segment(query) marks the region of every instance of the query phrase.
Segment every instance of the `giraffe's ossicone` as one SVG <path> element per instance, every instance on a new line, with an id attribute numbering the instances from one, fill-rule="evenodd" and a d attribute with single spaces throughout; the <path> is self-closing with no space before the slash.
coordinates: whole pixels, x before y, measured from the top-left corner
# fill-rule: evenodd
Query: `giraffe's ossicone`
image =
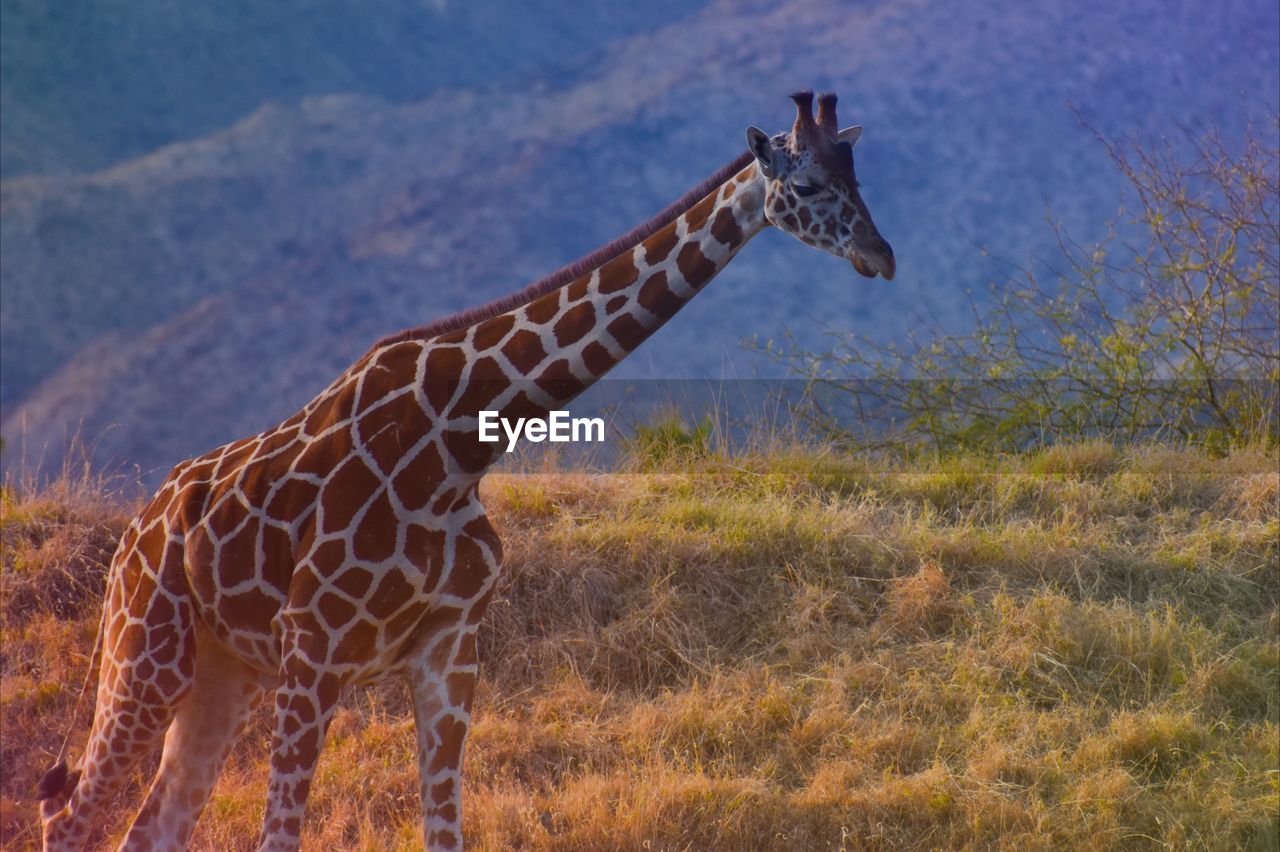
<path id="1" fill-rule="evenodd" d="M 462 757 L 477 674 L 476 633 L 498 575 L 502 548 L 477 496 L 478 482 L 502 449 L 478 440 L 478 412 L 490 409 L 511 420 L 559 410 L 649 337 L 717 274 L 749 239 L 769 225 L 850 261 L 863 275 L 893 278 L 896 262 L 859 196 L 852 150 L 861 128 L 837 129 L 834 94 L 821 96 L 815 120 L 811 93 L 800 93 L 793 130 L 772 136 L 750 127 L 747 151 L 649 222 L 573 265 L 509 297 L 383 340 L 300 411 L 272 429 L 179 464 L 123 536 L 111 566 L 93 665 L 97 671 L 96 701 L 88 744 L 74 773 L 62 761 L 40 781 L 46 849 L 80 849 L 90 842 L 116 789 L 143 755 L 164 743 L 160 766 L 122 845 L 131 849 L 184 849 L 243 722 L 264 692 L 274 695 L 275 716 L 270 775 L 260 849 L 297 849 L 307 793 L 342 687 L 400 675 L 410 685 L 417 730 L 425 845 L 436 850 L 462 847 Z"/>

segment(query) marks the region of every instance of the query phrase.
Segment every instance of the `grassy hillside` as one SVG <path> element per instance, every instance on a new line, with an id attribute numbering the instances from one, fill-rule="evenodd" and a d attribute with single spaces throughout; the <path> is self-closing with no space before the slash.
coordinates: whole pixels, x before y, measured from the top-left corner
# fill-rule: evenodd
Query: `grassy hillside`
<path id="1" fill-rule="evenodd" d="M 1280 842 L 1280 481 L 1275 454 L 1241 450 L 1222 459 L 1160 446 L 1124 451 L 1089 444 L 1000 459 L 964 457 L 894 466 L 862 458 L 782 451 L 756 458 L 702 460 L 694 473 L 637 475 L 539 474 L 490 478 L 485 496 L 509 554 L 501 595 L 487 615 L 477 710 L 466 770 L 468 841 L 484 849 L 1214 848 L 1275 849 Z M 27 848 L 38 841 L 31 787 L 59 745 L 92 643 L 103 563 L 129 513 L 95 486 L 64 483 L 43 494 L 5 493 L 3 512 L 3 782 L 0 827 L 5 848 Z M 420 841 L 412 720 L 402 687 L 351 693 L 333 726 L 311 800 L 304 845 L 312 848 L 417 848 Z M 237 750 L 196 833 L 199 849 L 249 849 L 257 829 L 266 777 L 267 718 L 261 710 Z M 118 837 L 139 794 L 140 773 L 111 831 Z"/>

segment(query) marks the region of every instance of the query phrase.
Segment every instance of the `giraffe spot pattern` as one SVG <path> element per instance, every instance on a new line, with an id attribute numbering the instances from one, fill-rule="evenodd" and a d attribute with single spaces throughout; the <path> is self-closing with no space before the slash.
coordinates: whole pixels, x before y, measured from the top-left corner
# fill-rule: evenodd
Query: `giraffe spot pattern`
<path id="1" fill-rule="evenodd" d="M 322 522 L 324 532 L 340 532 L 348 526 L 371 492 L 379 486 L 379 480 L 369 469 L 363 460 L 357 456 L 350 456 L 332 474 L 321 492 Z"/>
<path id="2" fill-rule="evenodd" d="M 502 349 L 503 354 L 515 369 L 521 373 L 526 373 L 542 362 L 547 354 L 540 336 L 535 332 L 525 329 L 521 329 L 514 334 Z"/>
<path id="3" fill-rule="evenodd" d="M 596 341 L 592 341 L 583 348 L 582 355 L 583 361 L 588 370 L 595 376 L 601 376 L 614 365 L 615 360 L 606 348 Z"/>
<path id="4" fill-rule="evenodd" d="M 508 381 L 502 377 L 503 373 L 497 361 L 488 355 L 478 359 L 471 370 L 462 378 L 461 391 L 453 407 L 447 415 L 451 418 L 473 416 L 479 411 L 488 407 L 495 397 L 507 387 Z"/>
<path id="5" fill-rule="evenodd" d="M 677 263 L 681 274 L 689 284 L 696 288 L 700 287 L 711 279 L 717 271 L 717 266 L 704 255 L 699 245 L 695 242 L 689 242 L 682 248 L 677 258 Z"/>
<path id="6" fill-rule="evenodd" d="M 309 437 L 319 436 L 334 426 L 350 419 L 355 400 L 356 388 L 353 383 L 345 385 L 336 393 L 317 406 L 305 420 L 303 426 L 303 432 Z"/>
<path id="7" fill-rule="evenodd" d="M 661 270 L 648 277 L 642 286 L 637 298 L 638 303 L 655 316 L 665 319 L 674 315 L 685 302 L 668 288 L 666 273 Z"/>
<path id="8" fill-rule="evenodd" d="M 595 307 L 589 302 L 582 302 L 565 312 L 555 324 L 554 333 L 557 344 L 561 347 L 567 347 L 577 342 L 587 335 L 596 322 Z"/>
<path id="9" fill-rule="evenodd" d="M 732 248 L 736 247 L 743 242 L 744 234 L 732 210 L 728 208 L 723 208 L 717 213 L 712 222 L 711 229 L 711 234 L 718 242 L 727 247 Z"/>
<path id="10" fill-rule="evenodd" d="M 433 495 L 438 483 L 444 479 L 446 474 L 444 461 L 436 443 L 429 443 L 407 463 L 402 463 L 403 467 L 392 481 L 392 486 L 402 506 L 412 512 L 416 512 L 426 506 Z"/>
<path id="11" fill-rule="evenodd" d="M 387 493 L 383 490 L 367 508 L 364 516 L 360 521 L 352 540 L 353 555 L 356 559 L 366 562 L 378 563 L 390 558 L 395 553 L 397 521 L 397 516 Z"/>
<path id="12" fill-rule="evenodd" d="M 538 387 L 553 398 L 571 398 L 581 392 L 585 387 L 585 383 L 575 375 L 567 359 L 562 358 L 554 361 L 544 369 L 535 381 Z"/>
<path id="13" fill-rule="evenodd" d="M 261 589 L 255 587 L 239 594 L 224 597 L 220 609 L 227 613 L 227 623 L 231 628 L 246 631 L 255 629 L 260 625 L 271 621 L 279 610 L 281 602 Z"/>
<path id="14" fill-rule="evenodd" d="M 259 522 L 257 518 L 251 518 L 230 538 L 221 543 L 220 561 L 224 567 L 222 584 L 232 587 L 251 581 L 256 577 L 257 562 Z"/>
<path id="15" fill-rule="evenodd" d="M 351 598 L 359 600 L 367 593 L 372 584 L 374 576 L 371 571 L 359 566 L 350 566 L 340 573 L 332 582 L 333 586 Z"/>
<path id="16" fill-rule="evenodd" d="M 648 337 L 648 331 L 629 314 L 622 314 L 608 324 L 607 330 L 621 348 L 626 351 L 631 351 Z"/>
<path id="17" fill-rule="evenodd" d="M 430 793 L 432 801 L 436 804 L 443 804 L 452 798 L 454 790 L 454 780 L 451 778 L 431 787 Z"/>
<path id="18" fill-rule="evenodd" d="M 478 595 L 485 586 L 489 578 L 489 568 L 478 547 L 469 538 L 459 538 L 456 543 L 456 552 L 454 568 L 441 590 L 443 594 L 458 598 L 468 599 Z"/>
<path id="19" fill-rule="evenodd" d="M 324 441 L 314 441 L 307 445 L 298 455 L 293 467 L 295 473 L 318 478 L 328 476 L 334 469 L 337 463 L 350 456 L 354 448 L 348 429 L 332 431 Z"/>
<path id="20" fill-rule="evenodd" d="M 446 514 L 455 502 L 456 496 L 454 489 L 444 489 L 436 498 L 432 506 L 432 510 L 433 514 L 441 516 Z"/>
<path id="21" fill-rule="evenodd" d="M 495 444 L 480 443 L 474 430 L 450 429 L 444 432 L 444 442 L 448 455 L 456 465 L 456 470 L 463 473 L 472 474 L 481 472 L 492 463 L 498 451 Z"/>
<path id="22" fill-rule="evenodd" d="M 432 348 L 427 356 L 426 369 L 426 395 L 429 403 L 434 410 L 443 411 L 456 390 L 456 378 L 462 375 L 466 365 L 466 355 L 461 349 L 454 347 Z"/>
<path id="23" fill-rule="evenodd" d="M 567 296 L 569 303 L 580 301 L 588 295 L 592 275 L 588 274 L 580 277 L 570 283 L 566 289 Z"/>
<path id="24" fill-rule="evenodd" d="M 356 616 L 357 610 L 354 605 L 333 592 L 326 592 L 319 597 L 316 607 L 321 619 L 329 628 L 337 630 L 343 627 Z"/>
<path id="25" fill-rule="evenodd" d="M 675 227 L 671 225 L 661 230 L 643 243 L 645 260 L 648 265 L 653 266 L 660 264 L 664 261 L 678 242 L 678 238 Z M 602 288 L 602 292 L 613 292 L 608 290 Z"/>
<path id="26" fill-rule="evenodd" d="M 427 608 L 427 604 L 419 599 L 409 604 L 387 622 L 387 631 L 389 635 L 394 636 L 406 634 L 420 622 Z"/>
<path id="27" fill-rule="evenodd" d="M 357 424 L 356 433 L 360 443 L 374 460 L 383 476 L 390 476 L 398 464 L 420 437 L 431 429 L 431 421 L 424 410 L 416 404 L 380 407 L 364 415 Z"/>
<path id="28" fill-rule="evenodd" d="M 598 292 L 605 294 L 614 293 L 625 289 L 635 282 L 639 273 L 630 253 L 625 253 L 606 264 L 601 270 L 599 279 Z"/>
<path id="29" fill-rule="evenodd" d="M 338 665 L 358 663 L 367 658 L 371 653 L 377 640 L 377 626 L 369 621 L 356 621 L 343 632 L 341 642 L 337 644 L 330 658 L 331 662 Z"/>
<path id="30" fill-rule="evenodd" d="M 684 216 L 688 233 L 694 233 L 702 230 L 717 204 L 717 194 L 713 192 L 691 208 Z"/>
<path id="31" fill-rule="evenodd" d="M 529 322 L 539 325 L 545 325 L 559 313 L 560 291 L 554 291 L 535 300 L 525 307 L 524 312 Z"/>
<path id="32" fill-rule="evenodd" d="M 477 351 L 481 351 L 494 347 L 500 343 L 515 325 L 515 317 L 509 314 L 504 314 L 485 322 L 477 327 L 473 340 L 473 344 Z"/>
<path id="33" fill-rule="evenodd" d="M 413 585 L 407 582 L 399 570 L 392 570 L 384 574 L 376 590 L 366 603 L 366 610 L 377 619 L 382 620 L 387 619 L 415 594 L 416 590 Z"/>

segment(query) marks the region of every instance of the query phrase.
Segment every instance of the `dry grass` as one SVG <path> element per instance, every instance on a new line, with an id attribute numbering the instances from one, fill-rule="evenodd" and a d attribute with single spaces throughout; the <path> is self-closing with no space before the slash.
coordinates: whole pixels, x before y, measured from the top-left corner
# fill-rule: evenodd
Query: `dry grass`
<path id="1" fill-rule="evenodd" d="M 467 836 L 473 847 L 495 849 L 1274 848 L 1280 845 L 1280 497 L 1275 453 L 1244 450 L 1219 459 L 1161 446 L 1120 451 L 1092 444 L 1000 459 L 961 457 L 894 467 L 882 461 L 797 450 L 736 459 L 701 458 L 694 473 L 637 475 L 544 474 L 493 476 L 484 492 L 508 554 L 501 596 L 490 609 L 484 634 L 481 690 L 467 761 Z M 3 777 L 0 824 L 6 848 L 37 842 L 31 786 L 58 747 L 92 641 L 102 561 L 128 513 L 107 501 L 8 493 L 3 506 Z M 333 726 L 310 804 L 304 847 L 406 850 L 421 845 L 411 716 L 401 687 L 351 693 Z M 236 752 L 196 833 L 200 849 L 249 849 L 257 829 L 265 783 L 267 720 L 261 712 Z M 142 773 L 120 805 L 119 835 L 138 794 Z"/>

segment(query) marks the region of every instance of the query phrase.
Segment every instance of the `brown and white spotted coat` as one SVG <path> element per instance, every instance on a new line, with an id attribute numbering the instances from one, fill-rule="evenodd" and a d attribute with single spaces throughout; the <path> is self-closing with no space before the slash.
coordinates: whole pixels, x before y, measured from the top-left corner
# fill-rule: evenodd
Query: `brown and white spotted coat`
<path id="1" fill-rule="evenodd" d="M 297 849 L 308 788 L 342 687 L 402 675 L 410 685 L 417 726 L 425 845 L 436 850 L 461 847 L 462 754 L 477 675 L 476 632 L 497 579 L 502 549 L 477 496 L 478 483 L 500 448 L 478 441 L 477 412 L 489 408 L 514 419 L 560 409 L 642 343 L 712 279 L 751 237 L 770 224 L 850 260 L 865 274 L 893 275 L 894 260 L 857 193 L 849 135 L 835 133 L 834 96 L 824 96 L 816 123 L 808 93 L 796 96 L 799 117 L 791 134 L 747 133 L 752 152 L 736 160 L 704 197 L 649 227 L 650 234 L 547 292 L 524 295 L 513 308 L 473 312 L 388 339 L 375 347 L 299 412 L 274 428 L 178 465 L 124 535 L 112 564 L 95 662 L 99 669 L 96 708 L 81 769 L 69 774 L 62 762 L 41 783 L 45 846 L 50 849 L 82 849 L 113 794 L 137 761 L 164 740 L 160 767 L 123 844 L 128 849 L 184 848 L 239 730 L 261 694 L 275 692 L 275 721 L 270 777 L 260 849 Z"/>

